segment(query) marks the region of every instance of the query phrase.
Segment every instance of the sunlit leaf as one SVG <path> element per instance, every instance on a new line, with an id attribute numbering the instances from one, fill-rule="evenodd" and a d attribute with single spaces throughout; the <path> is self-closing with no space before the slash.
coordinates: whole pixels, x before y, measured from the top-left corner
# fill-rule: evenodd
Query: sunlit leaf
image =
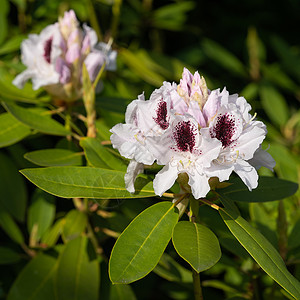
<path id="1" fill-rule="evenodd" d="M 251 227 L 249 223 L 239 215 L 234 212 L 227 209 L 221 209 L 219 212 L 225 223 L 236 238 L 255 260 L 266 273 L 287 291 L 297 299 L 300 299 L 300 283 L 288 271 L 280 255 L 270 243 L 262 234 L 252 227 Z"/>
<path id="2" fill-rule="evenodd" d="M 152 206 L 145 210 L 135 218 L 123 232 L 118 239 L 112 251 L 109 263 L 109 275 L 112 282 L 126 284 L 133 282 L 147 275 L 156 266 L 166 247 L 171 237 L 173 229 L 178 220 L 178 213 L 171 202 L 161 202 Z"/>
<path id="3" fill-rule="evenodd" d="M 12 103 L 3 103 L 3 105 L 6 109 L 8 111 L 19 121 L 33 129 L 37 130 L 44 133 L 53 135 L 64 136 L 70 134 L 70 131 L 68 130 L 61 124 L 50 117 L 46 110 L 41 110 L 27 109 Z"/>
<path id="4" fill-rule="evenodd" d="M 174 229 L 172 240 L 177 253 L 193 267 L 195 271 L 199 273 L 210 268 L 217 263 L 221 256 L 221 252 L 218 240 L 217 238 L 211 230 L 203 225 L 186 221 L 182 221 L 177 223 Z"/>
<path id="5" fill-rule="evenodd" d="M 14 118 L 11 114 L 7 113 L 2 113 L 0 116 L 0 147 L 5 147 L 13 144 L 21 140 L 32 133 L 29 127 L 23 124 Z"/>
<path id="6" fill-rule="evenodd" d="M 135 187 L 136 191 L 133 195 L 127 191 L 125 187 L 124 178 L 125 173 L 120 171 L 88 167 L 51 167 L 47 168 L 43 168 L 25 169 L 20 172 L 33 183 L 47 192 L 63 198 L 71 198 L 75 197 L 82 198 L 109 199 L 139 198 L 155 196 L 153 189 L 152 182 L 140 177 L 136 179 Z"/>
<path id="7" fill-rule="evenodd" d="M 45 149 L 41 150 L 38 150 L 26 153 L 24 156 L 26 159 L 40 166 L 66 166 L 71 165 L 75 166 L 83 164 L 82 163 L 82 154 L 78 152 L 70 151 L 72 150 L 60 149 Z"/>

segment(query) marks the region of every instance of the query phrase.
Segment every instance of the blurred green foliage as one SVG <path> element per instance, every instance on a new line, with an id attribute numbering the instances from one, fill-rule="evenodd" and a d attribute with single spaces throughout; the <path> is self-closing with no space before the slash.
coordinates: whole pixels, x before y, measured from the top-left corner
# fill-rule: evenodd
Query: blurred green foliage
<path id="1" fill-rule="evenodd" d="M 146 97 L 165 80 L 179 81 L 184 66 L 205 76 L 209 89 L 226 86 L 230 93 L 240 93 L 251 103 L 254 112 L 268 125 L 268 135 L 264 144 L 276 161 L 275 174 L 263 168 L 260 174 L 287 179 L 299 183 L 300 173 L 300 49 L 298 23 L 300 8 L 298 0 L 285 1 L 214 1 L 90 0 L 0 0 L 0 98 L 7 103 L 1 108 L 0 123 L 0 228 L 0 299 L 102 299 L 191 299 L 193 293 L 190 272 L 184 261 L 175 256 L 175 251 L 170 244 L 158 265 L 149 276 L 129 286 L 111 285 L 107 273 L 107 261 L 115 239 L 136 215 L 155 201 L 154 199 L 104 200 L 97 213 L 93 213 L 93 204 L 81 203 L 91 210 L 80 210 L 80 202 L 58 199 L 36 189 L 19 174 L 17 169 L 34 166 L 31 162 L 39 164 L 49 154 L 34 152 L 41 149 L 56 148 L 68 149 L 72 155 L 80 149 L 78 145 L 70 145 L 66 138 L 41 135 L 43 120 L 59 126 L 58 122 L 40 113 L 46 108 L 50 109 L 49 98 L 42 90 L 33 92 L 29 82 L 21 92 L 11 84 L 12 79 L 25 68 L 20 61 L 20 43 L 30 33 L 38 33 L 47 25 L 55 22 L 65 10 L 74 9 L 79 19 L 94 28 L 100 38 L 107 42 L 110 37 L 114 38 L 113 48 L 118 51 L 118 70 L 107 74 L 104 79 L 104 90 L 97 96 L 98 128 L 100 140 L 108 140 L 110 126 L 123 121 L 126 105 L 144 91 Z M 202 275 L 205 299 L 284 299 L 290 297 L 261 270 L 232 236 L 216 212 L 200 206 L 199 217 L 218 235 L 222 248 L 222 257 L 219 263 Z M 295 195 L 283 201 L 260 203 L 238 203 L 243 214 L 277 249 L 296 278 L 300 279 L 300 190 Z M 81 144 L 91 165 L 105 164 L 110 159 L 118 159 L 110 148 L 105 149 L 106 158 L 97 157 L 97 150 L 91 146 L 92 141 L 83 140 Z M 29 107 L 33 117 L 23 124 L 22 111 Z M 11 112 L 21 122 L 12 123 L 5 109 Z M 17 126 L 18 132 L 15 137 L 7 132 L 12 126 Z M 18 107 L 11 101 L 25 102 L 25 108 Z M 72 165 L 82 164 L 77 157 L 73 157 Z M 53 130 L 66 130 L 51 126 Z M 40 107 L 32 109 L 32 103 Z M 81 232 L 87 232 L 88 240 Z M 78 112 L 84 108 L 79 105 Z M 59 163 L 65 162 L 63 156 Z"/>

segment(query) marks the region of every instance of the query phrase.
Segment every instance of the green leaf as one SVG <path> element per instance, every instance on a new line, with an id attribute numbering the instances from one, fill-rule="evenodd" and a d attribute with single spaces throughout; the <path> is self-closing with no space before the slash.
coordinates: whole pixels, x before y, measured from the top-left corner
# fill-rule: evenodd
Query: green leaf
<path id="1" fill-rule="evenodd" d="M 157 9 L 153 13 L 153 26 L 169 30 L 180 31 L 185 29 L 184 24 L 188 16 L 187 12 L 191 10 L 195 7 L 195 3 L 191 1 L 185 1 L 183 2 L 179 2 L 171 4 L 165 5 Z"/>
<path id="2" fill-rule="evenodd" d="M 94 138 L 86 137 L 88 138 L 83 138 L 80 140 L 80 144 L 83 149 L 84 149 L 85 155 L 88 161 L 91 165 L 95 167 L 112 169 L 122 171 L 126 171 L 127 167 L 124 162 L 116 157 L 111 153 L 102 145 L 100 141 Z"/>
<path id="3" fill-rule="evenodd" d="M 53 282 L 54 274 L 57 268 L 57 260 L 55 256 L 42 253 L 40 253 L 30 261 L 21 272 L 12 286 L 10 290 L 8 295 L 7 300 L 51 300 L 56 299 L 54 293 Z"/>
<path id="4" fill-rule="evenodd" d="M 24 124 L 34 129 L 46 134 L 56 135 L 61 136 L 65 136 L 71 133 L 63 125 L 52 119 L 47 110 L 38 109 L 38 110 L 24 108 L 12 103 L 3 103 L 3 105 L 6 109 L 8 111 L 18 120 Z"/>
<path id="5" fill-rule="evenodd" d="M 7 113 L 2 113 L 0 116 L 0 147 L 5 147 L 13 144 L 21 140 L 31 134 L 31 130 L 28 126 L 24 125 L 13 117 L 11 114 Z"/>
<path id="6" fill-rule="evenodd" d="M 9 235 L 12 240 L 19 244 L 23 244 L 24 242 L 24 238 L 21 231 L 16 223 L 9 213 L 2 207 L 0 205 L 0 225 L 5 232 Z"/>
<path id="7" fill-rule="evenodd" d="M 118 56 L 123 62 L 125 64 L 134 72 L 144 80 L 149 83 L 157 87 L 161 86 L 164 80 L 164 78 L 151 70 L 148 69 L 144 62 L 137 57 L 134 53 L 127 49 L 123 48 L 119 49 Z"/>
<path id="8" fill-rule="evenodd" d="M 69 211 L 65 218 L 65 223 L 63 227 L 62 236 L 64 241 L 66 242 L 74 239 L 81 235 L 84 231 L 87 225 L 87 215 L 77 210 L 73 209 L 74 210 Z"/>
<path id="9" fill-rule="evenodd" d="M 226 69 L 230 74 L 235 73 L 236 75 L 246 77 L 247 73 L 245 68 L 242 62 L 231 53 L 227 50 L 215 42 L 211 40 L 207 39 L 205 39 L 202 44 L 203 49 L 206 55 L 213 60 L 218 63 Z"/>
<path id="10" fill-rule="evenodd" d="M 278 200 L 288 197 L 292 195 L 296 192 L 298 188 L 297 184 L 289 181 L 273 177 L 265 177 L 261 176 L 258 181 L 258 187 L 250 192 L 246 185 L 238 178 L 234 178 L 230 180 L 231 185 L 225 188 L 219 189 L 216 191 L 223 197 L 234 201 L 249 202 L 264 202 Z"/>
<path id="11" fill-rule="evenodd" d="M 136 190 L 135 194 L 131 194 L 125 189 L 124 178 L 125 172 L 89 167 L 50 167 L 48 168 L 43 168 L 25 169 L 20 171 L 25 177 L 40 188 L 54 195 L 65 198 L 71 198 L 75 197 L 82 198 L 109 199 L 140 198 L 156 196 L 153 190 L 152 182 L 140 177 L 136 181 L 135 186 Z"/>
<path id="12" fill-rule="evenodd" d="M 275 124 L 280 126 L 284 126 L 289 118 L 289 111 L 288 106 L 285 99 L 284 98 L 275 88 L 269 85 L 262 85 L 259 92 L 262 101 L 262 105 L 264 109 L 271 121 Z"/>
<path id="13" fill-rule="evenodd" d="M 1 45 L 0 50 L 0 55 L 8 54 L 17 50 L 19 50 L 21 42 L 27 37 L 24 35 L 19 35 L 18 33 L 18 36 L 11 37 L 10 39 Z"/>
<path id="14" fill-rule="evenodd" d="M 110 289 L 110 296 L 109 300 L 135 300 L 137 299 L 130 285 L 120 284 L 115 284 L 117 285 L 112 285 Z"/>
<path id="15" fill-rule="evenodd" d="M 88 300 L 98 300 L 98 295 L 100 279 L 99 264 L 87 237 L 79 237 L 67 243 L 60 256 L 55 281 L 55 293 L 57 297 L 54 299 L 61 300 L 71 299 L 74 300 L 79 300 L 83 299 Z"/>
<path id="16" fill-rule="evenodd" d="M 64 149 L 45 149 L 41 150 L 38 150 L 26 153 L 24 156 L 27 160 L 31 161 L 31 162 L 40 166 L 56 166 L 81 165 L 82 163 L 81 153 L 68 150 Z"/>
<path id="17" fill-rule="evenodd" d="M 109 265 L 109 275 L 112 282 L 126 284 L 130 283 L 142 278 L 154 269 L 162 255 L 171 237 L 173 229 L 178 221 L 178 211 L 171 202 L 160 202 L 150 207 L 137 216 L 128 226 L 119 237 L 112 250 Z"/>
<path id="18" fill-rule="evenodd" d="M 37 188 L 32 198 L 32 201 L 29 207 L 28 212 L 27 225 L 29 234 L 31 234 L 34 227 L 36 228 L 36 232 L 34 234 L 34 238 L 39 241 L 40 239 L 46 231 L 51 225 L 54 219 L 56 207 L 55 206 L 55 197 L 52 196 Z"/>
<path id="19" fill-rule="evenodd" d="M 37 95 L 41 92 L 39 91 L 33 91 L 30 83 L 25 84 L 24 88 L 21 90 L 16 87 L 12 84 L 12 82 L 14 78 L 8 71 L 3 68 L 0 68 L 0 95 L 3 99 L 3 100 L 11 102 L 18 101 L 28 103 L 42 103 L 49 102 L 50 98 L 49 96 L 40 97 Z"/>
<path id="20" fill-rule="evenodd" d="M 218 240 L 214 233 L 208 228 L 200 224 L 194 223 L 187 221 L 182 221 L 177 223 L 174 229 L 172 240 L 174 246 L 178 254 L 192 266 L 195 271 L 199 273 L 210 268 L 217 263 L 221 256 L 221 252 Z"/>
<path id="21" fill-rule="evenodd" d="M 22 177 L 18 172 L 18 171 L 12 160 L 6 155 L 0 152 L 0 163 L 1 167 L 0 178 L 0 204 L 15 218 L 22 223 L 24 221 L 27 199 L 27 195 L 26 186 Z"/>
<path id="22" fill-rule="evenodd" d="M 63 219 L 58 219 L 53 226 L 46 231 L 42 238 L 41 244 L 42 244 L 46 247 L 51 247 L 55 245 L 59 237 L 62 232 L 64 226 L 65 220 Z"/>
<path id="23" fill-rule="evenodd" d="M 156 266 L 153 271 L 155 273 L 161 277 L 169 281 L 176 282 L 192 283 L 192 272 L 183 267 L 177 262 L 169 255 L 166 253 L 164 253 Z"/>
<path id="24" fill-rule="evenodd" d="M 21 255 L 13 250 L 13 249 L 6 247 L 0 247 L 0 265 L 3 265 L 16 263 L 20 261 L 21 257 Z"/>
<path id="25" fill-rule="evenodd" d="M 255 229 L 245 220 L 241 216 L 230 210 L 222 209 L 219 212 L 225 223 L 233 234 L 241 244 L 249 253 L 267 274 L 287 291 L 297 299 L 300 299 L 300 283 L 288 271 L 280 255 L 265 237 Z"/>

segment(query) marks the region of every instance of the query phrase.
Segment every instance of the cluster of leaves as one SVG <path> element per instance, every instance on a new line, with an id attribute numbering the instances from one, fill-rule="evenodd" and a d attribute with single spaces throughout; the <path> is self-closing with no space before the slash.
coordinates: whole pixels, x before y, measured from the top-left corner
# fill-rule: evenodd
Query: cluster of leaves
<path id="1" fill-rule="evenodd" d="M 87 0 L 65 1 L 48 1 L 2 0 L 0 4 L 0 96 L 2 106 L 0 117 L 0 228 L 1 241 L 0 250 L 0 299 L 147 299 L 191 299 L 193 293 L 191 269 L 187 262 L 198 272 L 211 268 L 201 274 L 205 299 L 267 299 L 300 298 L 298 284 L 285 267 L 284 261 L 295 277 L 299 279 L 300 240 L 299 235 L 300 218 L 299 209 L 300 191 L 290 197 L 296 190 L 296 185 L 270 177 L 274 176 L 299 183 L 300 121 L 299 104 L 300 68 L 299 44 L 295 46 L 292 34 L 282 35 L 282 28 L 275 34 L 267 27 L 256 31 L 255 13 L 250 19 L 242 20 L 228 11 L 225 6 L 214 10 L 213 3 L 200 4 L 196 1 L 171 1 L 163 3 L 156 1 Z M 241 92 L 267 124 L 269 132 L 265 145 L 276 161 L 275 174 L 261 169 L 262 180 L 261 188 L 249 194 L 234 178 L 232 187 L 218 190 L 224 207 L 219 212 L 204 204 L 194 209 L 201 225 L 188 222 L 186 216 L 178 223 L 178 214 L 172 204 L 154 197 L 151 180 L 153 169 L 146 170 L 147 176 L 138 178 L 136 185 L 137 194 L 132 195 L 125 190 L 123 181 L 127 163 L 108 144 L 111 126 L 124 121 L 125 106 L 144 90 L 147 95 L 165 80 L 178 81 L 185 65 L 192 71 L 197 69 L 206 79 L 210 88 L 226 85 L 231 92 Z M 20 42 L 31 32 L 38 32 L 47 25 L 56 21 L 58 14 L 69 8 L 74 9 L 81 21 L 88 22 L 96 31 L 99 37 L 114 37 L 114 46 L 118 51 L 118 72 L 105 74 L 103 92 L 96 97 L 97 122 L 97 138 L 86 137 L 85 109 L 81 100 L 74 105 L 71 113 L 61 107 L 55 107 L 46 93 L 41 90 L 34 92 L 28 83 L 23 90 L 18 90 L 11 83 L 15 75 L 24 69 L 19 58 Z M 112 285 L 108 276 L 108 261 L 115 241 L 126 228 L 113 251 L 110 267 L 110 277 L 113 282 L 131 283 L 153 270 L 146 278 L 130 285 L 118 284 Z M 129 263 L 137 251 L 128 246 L 131 241 L 139 250 L 133 264 Z M 296 9 L 290 8 L 289 19 L 297 20 Z M 218 245 L 212 246 L 216 234 L 222 250 L 221 260 Z M 199 246 L 190 251 L 190 241 L 199 241 Z M 251 1 L 245 1 L 244 9 L 252 11 Z M 271 191 L 262 189 L 275 183 Z M 127 258 L 119 259 L 125 249 Z M 235 200 L 243 219 L 233 202 L 227 199 Z M 261 13 L 269 6 L 259 6 Z M 254 261 L 240 244 L 254 257 Z M 284 201 L 272 201 L 287 197 Z M 152 234 L 154 229 L 161 234 Z M 271 276 L 265 275 L 260 267 Z M 276 280 L 286 291 L 277 285 Z M 37 186 L 32 185 L 25 176 Z M 275 10 L 272 16 L 276 20 Z"/>

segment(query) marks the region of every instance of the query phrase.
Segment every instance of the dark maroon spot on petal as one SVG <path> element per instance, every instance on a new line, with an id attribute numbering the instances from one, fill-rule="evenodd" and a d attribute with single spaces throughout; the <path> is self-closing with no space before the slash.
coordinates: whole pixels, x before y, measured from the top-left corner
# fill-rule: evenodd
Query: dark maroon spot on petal
<path id="1" fill-rule="evenodd" d="M 227 147 L 228 146 L 233 142 L 232 138 L 235 132 L 235 120 L 233 116 L 228 114 L 223 114 L 225 115 L 220 115 L 217 117 L 217 121 L 215 125 L 210 132 L 211 137 L 217 138 L 217 139 L 221 141 L 223 148 Z"/>
<path id="2" fill-rule="evenodd" d="M 44 44 L 44 53 L 43 55 L 46 61 L 49 63 L 51 62 L 51 57 L 52 43 L 53 37 L 50 37 Z"/>
<path id="3" fill-rule="evenodd" d="M 169 123 L 167 120 L 167 103 L 163 101 L 160 101 L 157 108 L 156 112 L 157 116 L 155 119 L 153 116 L 154 121 L 164 130 L 168 128 L 169 124 Z"/>
<path id="4" fill-rule="evenodd" d="M 180 151 L 184 151 L 184 152 L 188 151 L 192 152 L 195 146 L 195 142 L 196 130 L 197 130 L 193 124 L 189 121 L 180 121 L 175 127 L 173 131 L 173 137 L 175 141 L 177 147 Z"/>

